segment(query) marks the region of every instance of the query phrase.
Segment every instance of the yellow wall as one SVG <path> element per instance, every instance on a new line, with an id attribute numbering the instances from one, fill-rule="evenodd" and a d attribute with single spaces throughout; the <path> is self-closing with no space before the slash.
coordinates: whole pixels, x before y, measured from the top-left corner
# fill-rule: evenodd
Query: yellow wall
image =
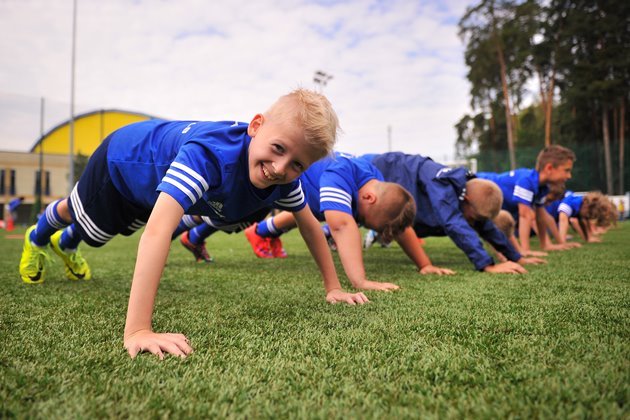
<path id="1" fill-rule="evenodd" d="M 90 156 L 106 136 L 117 129 L 121 127 L 132 123 L 152 119 L 147 115 L 130 113 L 122 111 L 98 111 L 98 112 L 76 116 L 74 124 L 74 154 L 80 154 Z M 32 150 L 33 153 L 38 153 L 42 144 L 44 153 L 49 154 L 68 154 L 70 130 L 68 121 L 46 134 L 41 142 L 35 145 Z"/>

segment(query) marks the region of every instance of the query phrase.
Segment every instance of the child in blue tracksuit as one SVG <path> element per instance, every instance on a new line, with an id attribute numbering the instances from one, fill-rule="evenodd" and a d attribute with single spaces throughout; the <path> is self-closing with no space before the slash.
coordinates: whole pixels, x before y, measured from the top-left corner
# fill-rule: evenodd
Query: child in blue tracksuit
<path id="1" fill-rule="evenodd" d="M 498 230 L 491 220 L 496 216 L 501 206 L 501 194 L 493 183 L 476 179 L 473 174 L 463 168 L 450 168 L 419 155 L 410 155 L 397 152 L 391 152 L 378 155 L 368 155 L 362 156 L 376 166 L 387 181 L 398 183 L 410 191 L 416 200 L 417 210 L 413 228 L 417 237 L 440 236 L 448 236 L 466 254 L 477 270 L 495 273 L 522 273 L 526 272 L 520 263 L 537 263 L 542 261 L 535 259 L 525 259 L 509 244 L 504 234 Z M 479 235 L 511 261 L 496 264 L 484 248 Z"/>
<path id="2" fill-rule="evenodd" d="M 300 230 L 322 272 L 329 302 L 365 303 L 367 299 L 362 293 L 350 294 L 342 291 L 325 238 L 318 223 L 308 208 L 298 177 L 313 163 L 331 152 L 338 128 L 338 119 L 328 100 L 320 94 L 299 88 L 275 102 L 265 113 L 256 115 L 250 123 L 152 120 L 123 127 L 109 136 L 91 157 L 84 173 L 69 197 L 52 203 L 36 225 L 27 230 L 19 273 L 26 283 L 41 283 L 44 279 L 47 244 L 63 259 L 70 279 L 90 278 L 89 266 L 77 250 L 79 242 L 84 241 L 93 246 L 101 246 L 117 234 L 130 234 L 147 223 L 140 241 L 131 289 L 123 343 L 132 357 L 143 350 L 162 356 L 165 351 L 185 358 L 192 350 L 183 334 L 159 334 L 151 330 L 153 305 L 170 246 L 171 236 L 184 214 L 208 216 L 219 226 L 250 220 L 260 209 L 274 207 L 293 212 L 300 223 Z"/>
<path id="3" fill-rule="evenodd" d="M 485 172 L 478 172 L 477 177 L 493 181 L 500 187 L 503 194 L 503 208 L 512 214 L 516 222 L 521 251 L 525 255 L 531 255 L 530 238 L 532 228 L 536 222 L 541 246 L 544 250 L 553 250 L 566 249 L 561 245 L 551 244 L 548 240 L 545 227 L 547 216 L 544 206 L 549 186 L 564 184 L 571 176 L 575 155 L 570 149 L 557 145 L 553 145 L 543 149 L 538 155 L 535 169 L 520 169 L 500 174 Z"/>

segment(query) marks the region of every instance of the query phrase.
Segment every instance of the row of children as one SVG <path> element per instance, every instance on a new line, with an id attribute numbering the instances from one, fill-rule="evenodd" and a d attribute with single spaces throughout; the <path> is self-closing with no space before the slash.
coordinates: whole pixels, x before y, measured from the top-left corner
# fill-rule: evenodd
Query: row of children
<path id="1" fill-rule="evenodd" d="M 396 152 L 379 155 L 367 155 L 357 158 L 339 153 L 314 164 L 301 178 L 311 209 L 318 220 L 327 222 L 323 227 L 330 244 L 337 250 L 345 271 L 353 286 L 358 289 L 395 289 L 396 285 L 368 281 L 362 259 L 358 224 L 375 230 L 367 234 L 386 244 L 392 240 L 392 230 L 387 227 L 387 221 L 408 221 L 409 208 L 391 202 L 391 194 L 397 193 L 395 186 L 402 186 L 411 193 L 418 208 L 411 224 L 401 229 L 394 239 L 415 264 L 420 273 L 453 274 L 453 270 L 433 266 L 417 239 L 429 236 L 449 236 L 479 270 L 495 273 L 525 273 L 522 265 L 544 263 L 545 252 L 531 250 L 529 246 L 530 232 L 539 232 L 538 222 L 545 224 L 540 237 L 543 250 L 560 250 L 576 246 L 580 243 L 565 241 L 569 217 L 582 236 L 591 242 L 595 241 L 589 220 L 606 227 L 614 217 L 610 202 L 599 193 L 590 193 L 585 196 L 568 193 L 546 207 L 541 206 L 546 201 L 553 201 L 552 194 L 564 191 L 564 184 L 570 177 L 575 156 L 570 150 L 560 146 L 550 146 L 539 153 L 536 169 L 520 169 L 503 174 L 483 173 L 473 174 L 462 168 L 451 169 L 419 155 L 407 155 Z M 290 212 L 283 212 L 245 229 L 245 233 L 256 255 L 261 258 L 285 258 L 287 254 L 278 237 L 296 225 Z M 180 242 L 200 261 L 212 262 L 205 246 L 205 239 L 217 230 L 198 220 L 188 220 L 174 236 L 184 231 Z M 501 264 L 496 264 L 484 249 L 479 236 L 494 246 Z M 546 237 L 548 229 L 559 243 L 553 245 Z M 521 243 L 514 236 L 515 226 L 519 227 Z M 373 240 L 367 235 L 363 246 L 369 245 Z M 387 205 L 389 212 L 379 206 Z M 382 217 L 378 228 L 377 217 Z"/>
<path id="2" fill-rule="evenodd" d="M 24 283 L 42 283 L 45 278 L 49 247 L 64 261 L 66 277 L 73 280 L 92 278 L 90 268 L 78 249 L 80 241 L 99 248 L 118 234 L 129 235 L 147 224 L 140 240 L 130 294 L 123 344 L 132 357 L 145 350 L 163 357 L 165 352 L 184 357 L 193 350 L 184 334 L 154 333 L 151 323 L 155 297 L 173 237 L 183 232 L 184 243 L 202 259 L 211 259 L 202 245 L 204 238 L 218 230 L 233 232 L 245 229 L 258 256 L 285 256 L 278 235 L 296 224 L 322 274 L 327 301 L 361 304 L 369 301 L 363 292 L 350 293 L 342 290 L 320 221 L 326 220 L 347 274 L 355 289 L 392 290 L 399 286 L 368 280 L 363 267 L 358 223 L 377 232 L 386 240 L 396 239 L 422 273 L 451 274 L 451 270 L 433 266 L 416 237 L 446 234 L 467 254 L 477 269 L 492 272 L 526 272 L 521 264 L 544 262 L 532 254 L 521 233 L 521 253 L 492 222 L 503 202 L 501 191 L 493 182 L 478 178 L 462 169 L 451 169 L 423 157 L 395 153 L 356 159 L 340 154 L 330 159 L 339 127 L 335 111 L 323 95 L 301 88 L 278 99 L 265 113 L 255 115 L 250 123 L 153 120 L 130 125 L 113 132 L 92 155 L 84 172 L 69 197 L 51 203 L 37 224 L 27 229 L 19 270 Z M 556 158 L 543 151 L 533 178 L 535 188 L 518 196 L 528 198 L 530 207 L 544 185 L 568 180 L 574 158 Z M 485 252 L 477 234 L 492 244 L 508 261 L 498 264 Z M 271 208 L 284 212 L 259 224 Z M 187 232 L 198 221 L 200 216 L 204 223 Z M 541 241 L 545 231 L 538 228 Z"/>

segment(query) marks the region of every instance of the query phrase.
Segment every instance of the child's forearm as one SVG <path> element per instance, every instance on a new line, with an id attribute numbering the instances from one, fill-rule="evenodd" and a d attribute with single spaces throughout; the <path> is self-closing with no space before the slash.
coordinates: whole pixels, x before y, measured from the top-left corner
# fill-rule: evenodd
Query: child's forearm
<path id="1" fill-rule="evenodd" d="M 531 219 L 528 217 L 519 217 L 519 233 L 520 247 L 522 251 L 526 252 L 530 250 L 530 243 L 531 223 Z"/>
<path id="2" fill-rule="evenodd" d="M 431 265 L 431 261 L 424 249 L 419 243 L 414 230 L 410 227 L 407 227 L 396 239 L 399 244 L 407 256 L 413 261 L 419 271 L 425 266 Z"/>
<path id="3" fill-rule="evenodd" d="M 559 229 L 558 227 L 559 233 L 559 243 L 562 244 L 566 243 L 567 231 L 568 231 L 569 223 L 569 219 L 565 213 L 560 213 L 559 218 Z"/>
<path id="4" fill-rule="evenodd" d="M 294 214 L 300 232 L 321 273 L 326 293 L 335 290 L 342 290 L 341 285 L 337 276 L 332 256 L 328 247 L 326 239 L 318 221 L 314 217 L 308 207 Z"/>
<path id="5" fill-rule="evenodd" d="M 126 337 L 140 330 L 150 330 L 154 303 L 163 269 L 166 261 L 170 245 L 170 236 L 160 237 L 145 231 L 141 238 L 138 250 L 138 255 L 131 288 L 125 328 L 124 333 Z"/>
<path id="6" fill-rule="evenodd" d="M 361 236 L 359 229 L 353 219 L 351 223 L 340 226 L 330 226 L 332 235 L 337 245 L 338 253 L 347 276 L 354 288 L 361 288 L 363 282 L 367 281 L 362 253 Z"/>

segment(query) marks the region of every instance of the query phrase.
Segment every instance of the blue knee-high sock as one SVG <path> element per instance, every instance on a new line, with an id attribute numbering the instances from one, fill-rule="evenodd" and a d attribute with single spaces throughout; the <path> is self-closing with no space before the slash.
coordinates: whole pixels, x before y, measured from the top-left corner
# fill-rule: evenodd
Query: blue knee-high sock
<path id="1" fill-rule="evenodd" d="M 274 222 L 274 217 L 271 217 L 257 224 L 256 231 L 257 234 L 262 237 L 269 237 L 273 238 L 278 237 L 290 230 L 291 229 L 281 229 L 277 228 Z"/>
<path id="2" fill-rule="evenodd" d="M 78 246 L 82 239 L 79 233 L 76 229 L 74 224 L 69 225 L 62 233 L 60 240 L 59 245 L 62 250 L 68 250 L 72 251 L 77 249 Z"/>
<path id="3" fill-rule="evenodd" d="M 50 236 L 58 230 L 62 229 L 69 225 L 70 223 L 64 221 L 59 215 L 57 211 L 57 206 L 61 200 L 57 200 L 47 206 L 43 215 L 39 219 L 35 228 L 30 235 L 30 239 L 33 244 L 37 246 L 44 246 L 48 244 L 50 239 Z"/>
<path id="4" fill-rule="evenodd" d="M 179 236 L 185 231 L 187 231 L 195 227 L 201 223 L 197 223 L 192 216 L 188 215 L 184 215 L 181 220 L 174 232 L 173 231 L 172 240 Z"/>
<path id="5" fill-rule="evenodd" d="M 206 223 L 202 223 L 189 231 L 189 241 L 193 244 L 198 245 L 204 242 L 205 239 L 217 231 L 217 229 L 211 226 Z"/>

